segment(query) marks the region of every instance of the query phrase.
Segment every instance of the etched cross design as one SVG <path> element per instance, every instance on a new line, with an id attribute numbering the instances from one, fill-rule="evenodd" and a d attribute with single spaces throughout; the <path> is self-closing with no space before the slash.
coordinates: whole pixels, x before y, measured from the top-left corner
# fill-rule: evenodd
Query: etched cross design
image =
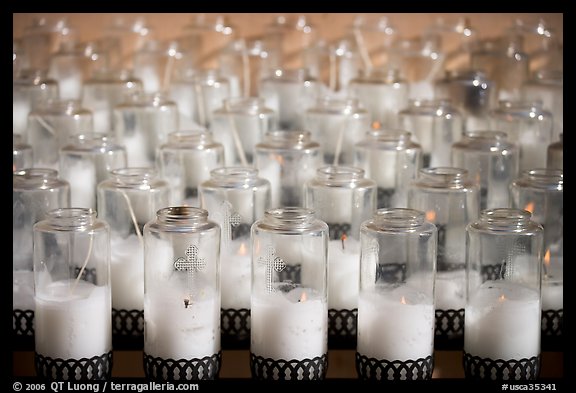
<path id="1" fill-rule="evenodd" d="M 227 244 L 232 238 L 232 227 L 238 226 L 241 222 L 241 218 L 240 214 L 234 211 L 233 207 L 229 201 L 223 201 L 221 208 L 221 212 L 223 220 L 222 227 L 222 237 L 223 241 Z"/>
<path id="2" fill-rule="evenodd" d="M 286 266 L 285 262 L 281 258 L 277 256 L 274 248 L 272 245 L 268 245 L 266 250 L 266 254 L 258 259 L 260 265 L 266 265 L 266 286 L 267 292 L 273 292 L 274 290 L 273 283 L 274 279 L 273 274 L 274 271 L 281 272 Z"/>
<path id="3" fill-rule="evenodd" d="M 186 271 L 188 276 L 187 279 L 188 290 L 190 291 L 189 298 L 184 300 L 185 308 L 188 308 L 192 300 L 193 279 L 196 272 L 204 270 L 206 264 L 204 258 L 198 258 L 198 247 L 194 245 L 190 245 L 185 252 L 185 257 L 179 257 L 174 263 L 174 268 L 178 271 Z"/>

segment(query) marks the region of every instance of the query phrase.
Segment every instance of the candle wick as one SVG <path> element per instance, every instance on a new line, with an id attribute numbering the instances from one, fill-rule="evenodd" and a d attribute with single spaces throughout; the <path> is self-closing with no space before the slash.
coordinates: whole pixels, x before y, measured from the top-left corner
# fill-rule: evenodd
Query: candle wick
<path id="1" fill-rule="evenodd" d="M 190 304 L 190 300 L 188 299 L 184 299 L 184 304 L 185 308 L 188 308 Z"/>
<path id="2" fill-rule="evenodd" d="M 345 249 L 345 241 L 347 238 L 347 237 L 344 233 L 341 237 L 342 250 L 344 251 Z"/>
<path id="3" fill-rule="evenodd" d="M 70 291 L 70 295 L 74 293 L 75 289 L 79 282 L 86 268 L 92 252 L 93 244 L 93 236 L 89 236 L 89 246 L 87 254 L 82 266 Z"/>
<path id="4" fill-rule="evenodd" d="M 126 193 L 123 190 L 121 193 L 125 200 L 126 200 L 129 211 L 136 233 L 137 236 L 139 240 L 141 247 L 143 247 L 143 237 L 140 230 L 134 211 L 130 200 Z"/>

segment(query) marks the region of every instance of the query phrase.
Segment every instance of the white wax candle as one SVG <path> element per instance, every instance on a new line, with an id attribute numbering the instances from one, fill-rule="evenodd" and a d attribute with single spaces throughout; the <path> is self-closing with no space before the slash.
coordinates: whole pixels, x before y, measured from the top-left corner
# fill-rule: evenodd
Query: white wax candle
<path id="1" fill-rule="evenodd" d="M 33 271 L 25 270 L 13 270 L 13 310 L 34 310 L 35 306 L 34 297 L 34 275 Z"/>
<path id="2" fill-rule="evenodd" d="M 310 288 L 296 288 L 287 293 L 275 292 L 258 295 L 252 295 L 251 306 L 251 352 L 255 355 L 278 360 L 309 359 L 327 354 L 327 321 L 328 311 L 326 301 Z"/>
<path id="3" fill-rule="evenodd" d="M 37 353 L 53 358 L 72 359 L 90 358 L 94 356 L 100 356 L 112 350 L 111 296 L 109 287 L 95 285 L 85 281 L 79 281 L 76 287 L 72 290 L 76 280 L 63 280 L 51 283 L 37 291 L 35 299 L 36 304 L 35 319 L 35 349 Z"/>
<path id="4" fill-rule="evenodd" d="M 544 280 L 542 283 L 542 310 L 558 310 L 563 309 L 563 282 L 557 282 Z"/>
<path id="5" fill-rule="evenodd" d="M 341 240 L 330 240 L 328 248 L 328 259 L 329 263 L 328 274 L 328 304 L 330 309 L 335 309 L 339 310 L 343 309 L 350 310 L 357 308 L 358 304 L 360 257 L 360 251 L 359 242 L 348 237 L 344 242 L 344 249 Z"/>
<path id="6" fill-rule="evenodd" d="M 143 129 L 133 129 L 131 135 L 124 135 L 123 138 L 126 149 L 127 162 L 129 167 L 149 167 L 153 164 L 148 157 L 148 150 L 146 138 Z"/>
<path id="7" fill-rule="evenodd" d="M 540 297 L 538 291 L 523 286 L 519 284 L 505 281 L 485 281 L 470 298 L 465 310 L 465 319 L 464 350 L 471 355 L 485 358 L 506 360 L 528 358 L 536 356 L 540 353 L 541 314 Z"/>
<path id="8" fill-rule="evenodd" d="M 235 241 L 230 244 L 231 253 L 222 252 L 221 257 L 221 307 L 224 309 L 231 309 L 250 308 L 251 286 L 251 256 L 249 243 L 239 242 Z"/>
<path id="9" fill-rule="evenodd" d="M 358 338 L 357 351 L 362 355 L 378 359 L 407 361 L 426 357 L 433 354 L 435 317 L 433 299 L 416 289 L 409 286 L 401 286 L 389 291 L 364 291 L 359 295 L 358 316 Z"/>
<path id="10" fill-rule="evenodd" d="M 144 265 L 143 246 L 137 235 L 131 235 L 124 239 L 115 236 L 111 238 L 111 272 L 112 294 L 112 307 L 118 310 L 143 310 L 144 304 Z"/>
<path id="11" fill-rule="evenodd" d="M 181 284 L 169 283 L 164 288 L 156 288 L 153 292 L 145 296 L 144 310 L 145 326 L 145 336 L 144 351 L 148 355 L 165 359 L 194 359 L 214 355 L 220 351 L 220 301 L 218 293 L 205 286 L 186 308 L 184 300 L 188 295 L 180 290 Z"/>
<path id="12" fill-rule="evenodd" d="M 271 207 L 273 208 L 280 207 L 281 193 L 281 167 L 280 163 L 276 160 L 272 158 L 268 158 L 265 164 L 258 166 L 259 173 L 259 177 L 265 178 L 270 182 L 271 188 Z"/>
<path id="13" fill-rule="evenodd" d="M 437 272 L 435 283 L 435 307 L 439 310 L 455 310 L 464 309 L 466 301 L 465 299 L 466 293 L 466 277 L 465 269 L 459 269 L 457 270 L 442 272 Z"/>
<path id="14" fill-rule="evenodd" d="M 66 170 L 65 179 L 70 183 L 71 193 L 71 206 L 75 207 L 96 208 L 96 171 L 93 163 L 79 162 L 81 163 L 74 164 Z"/>

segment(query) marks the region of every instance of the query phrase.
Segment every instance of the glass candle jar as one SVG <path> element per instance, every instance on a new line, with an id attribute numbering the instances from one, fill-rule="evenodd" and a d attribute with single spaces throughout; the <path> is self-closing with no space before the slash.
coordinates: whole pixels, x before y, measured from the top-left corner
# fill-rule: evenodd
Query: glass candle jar
<path id="1" fill-rule="evenodd" d="M 377 185 L 377 208 L 407 207 L 407 194 L 409 185 L 417 176 L 418 172 L 422 167 L 422 149 L 420 145 L 412 141 L 410 132 L 398 129 L 378 129 L 365 132 L 364 138 L 353 146 L 354 158 L 354 166 L 361 168 L 365 171 L 366 177 L 374 180 Z"/>
<path id="2" fill-rule="evenodd" d="M 516 179 L 519 173 L 519 149 L 516 143 L 509 142 L 506 133 L 499 131 L 482 130 L 467 132 L 460 141 L 453 143 L 451 149 L 451 161 L 453 166 L 467 169 L 471 178 L 478 182 L 480 189 L 480 211 L 489 208 L 509 207 L 509 185 L 512 180 Z"/>
<path id="3" fill-rule="evenodd" d="M 452 104 L 450 100 L 444 99 L 430 100 L 410 100 L 407 107 L 402 109 L 398 115 L 399 119 L 400 127 L 412 133 L 414 139 L 422 148 L 423 160 L 422 167 L 450 166 L 450 149 L 452 144 L 460 140 L 464 132 L 464 121 L 461 114 Z"/>
<path id="4" fill-rule="evenodd" d="M 388 127 L 393 128 L 398 126 L 398 113 L 407 105 L 409 94 L 409 89 L 407 81 L 401 77 L 399 69 L 379 69 L 375 68 L 370 70 L 364 70 L 356 77 L 349 82 L 348 89 L 348 93 L 350 97 L 357 98 L 362 106 L 370 113 L 371 122 L 376 123 L 381 127 Z"/>
<path id="5" fill-rule="evenodd" d="M 144 373 L 148 379 L 160 381 L 204 380 L 218 378 L 221 363 L 220 338 L 220 277 L 219 259 L 220 227 L 208 219 L 208 211 L 199 208 L 183 206 L 173 206 L 158 210 L 156 219 L 144 225 L 144 313 L 145 327 L 144 350 Z"/>
<path id="6" fill-rule="evenodd" d="M 13 134 L 13 172 L 22 169 L 31 168 L 33 165 L 33 154 L 32 147 L 25 140 L 22 135 L 18 134 Z"/>
<path id="7" fill-rule="evenodd" d="M 552 142 L 553 132 L 553 127 L 552 114 L 548 111 L 543 109 L 541 101 L 528 102 L 517 100 L 510 100 L 506 101 L 500 101 L 498 107 L 491 111 L 490 116 L 492 128 L 501 131 L 506 132 L 510 141 L 518 144 L 520 151 L 520 162 L 519 167 L 520 171 L 546 167 L 546 162 L 547 146 Z"/>
<path id="8" fill-rule="evenodd" d="M 320 146 L 317 142 L 311 140 L 310 132 L 294 130 L 276 130 L 266 133 L 264 140 L 255 146 L 255 158 L 254 165 L 259 171 L 260 176 L 268 180 L 271 184 L 271 207 L 290 206 L 303 206 L 303 187 L 304 183 L 314 177 L 317 169 L 322 165 Z"/>
<path id="9" fill-rule="evenodd" d="M 452 167 L 436 167 L 434 168 L 422 168 L 419 172 L 417 179 L 412 182 L 408 191 L 408 207 L 425 212 L 426 220 L 436 225 L 438 231 L 435 291 L 436 324 L 435 333 L 435 349 L 462 349 L 464 330 L 464 314 L 466 287 L 465 262 L 466 258 L 466 225 L 479 217 L 479 185 L 469 178 L 468 171 L 462 168 Z"/>
<path id="10" fill-rule="evenodd" d="M 133 167 L 150 167 L 155 165 L 156 151 L 168 138 L 168 134 L 179 129 L 177 103 L 166 98 L 163 94 L 157 93 L 145 94 L 138 91 L 125 96 L 124 100 L 113 108 L 114 124 L 113 134 L 116 141 L 126 147 L 128 166 Z"/>
<path id="11" fill-rule="evenodd" d="M 236 40 L 227 45 L 219 55 L 219 67 L 222 75 L 228 79 L 230 83 L 231 97 L 257 97 L 260 89 L 260 82 L 262 78 L 268 70 L 280 68 L 280 49 L 271 47 L 266 43 L 264 37 L 244 37 Z"/>
<path id="12" fill-rule="evenodd" d="M 437 80 L 434 86 L 434 97 L 437 99 L 446 99 L 450 100 L 463 117 L 464 123 L 464 128 L 462 132 L 480 129 L 485 129 L 489 128 L 489 121 L 488 117 L 490 109 L 493 107 L 497 99 L 497 93 L 495 89 L 494 82 L 488 78 L 484 72 L 477 70 L 465 69 L 467 70 L 446 71 L 444 77 Z"/>
<path id="13" fill-rule="evenodd" d="M 535 72 L 530 80 L 526 81 L 522 87 L 522 97 L 527 101 L 541 100 L 544 109 L 552 113 L 552 119 L 554 124 L 553 129 L 553 140 L 557 140 L 563 131 L 563 76 L 563 70 L 553 70 L 543 69 Z"/>
<path id="14" fill-rule="evenodd" d="M 193 119 L 197 125 L 210 129 L 213 117 L 213 112 L 221 107 L 224 100 L 231 97 L 230 85 L 229 81 L 221 75 L 219 69 L 209 69 L 205 70 L 197 70 L 193 76 L 194 106 Z"/>
<path id="15" fill-rule="evenodd" d="M 70 136 L 93 131 L 93 119 L 92 112 L 82 107 L 79 101 L 75 100 L 66 100 L 54 99 L 46 101 L 40 105 L 28 115 L 28 120 L 27 139 L 32 147 L 34 154 L 34 166 L 46 168 L 59 169 L 59 149 L 68 143 Z"/>
<path id="16" fill-rule="evenodd" d="M 114 127 L 114 114 L 113 110 L 115 106 L 121 103 L 126 95 L 132 92 L 143 92 L 143 84 L 141 80 L 136 78 L 127 70 L 111 70 L 105 68 L 101 69 L 96 69 L 91 77 L 83 83 L 81 101 L 83 106 L 93 112 L 94 132 L 106 134 L 111 134 Z"/>
<path id="17" fill-rule="evenodd" d="M 328 307 L 327 300 L 327 252 L 329 231 L 326 223 L 316 218 L 312 210 L 299 207 L 287 207 L 267 210 L 263 218 L 252 225 L 252 274 L 250 362 L 252 377 L 256 379 L 273 380 L 323 380 L 327 370 Z"/>
<path id="18" fill-rule="evenodd" d="M 224 146 L 226 166 L 247 166 L 253 164 L 255 145 L 263 141 L 266 132 L 277 129 L 277 116 L 270 108 L 266 107 L 263 99 L 255 97 L 234 97 L 223 100 L 223 106 L 213 112 L 213 120 L 210 128 L 215 140 Z"/>
<path id="19" fill-rule="evenodd" d="M 13 310 L 13 332 L 12 336 L 16 345 L 28 349 L 34 348 L 34 301 L 33 250 L 33 225 L 37 222 L 46 218 L 46 213 L 52 209 L 70 207 L 70 187 L 69 183 L 58 178 L 58 171 L 44 168 L 28 168 L 13 172 Z"/>
<path id="20" fill-rule="evenodd" d="M 29 113 L 37 108 L 41 103 L 51 99 L 55 99 L 59 97 L 59 90 L 58 83 L 54 80 L 47 77 L 45 71 L 25 69 L 13 76 L 13 133 L 26 136 L 28 117 Z"/>
<path id="21" fill-rule="evenodd" d="M 547 162 L 546 167 L 549 168 L 563 169 L 563 134 L 561 133 L 558 140 L 548 145 L 547 152 Z"/>
<path id="22" fill-rule="evenodd" d="M 360 108 L 358 99 L 338 99 L 327 96 L 318 99 L 315 105 L 306 111 L 304 122 L 305 129 L 310 132 L 313 139 L 319 141 L 323 141 L 321 145 L 323 156 L 323 163 L 327 165 L 353 165 L 353 154 L 352 147 L 363 138 L 365 131 L 370 128 L 370 116 L 366 109 Z"/>
<path id="23" fill-rule="evenodd" d="M 69 142 L 59 151 L 60 171 L 61 177 L 69 182 L 71 186 L 71 206 L 96 208 L 96 195 L 98 183 L 108 178 L 109 171 L 127 166 L 126 151 L 124 146 L 116 144 L 112 138 L 98 134 L 80 134 L 69 137 Z"/>
<path id="24" fill-rule="evenodd" d="M 404 380 L 431 379 L 433 370 L 434 334 L 435 319 L 434 300 L 437 230 L 433 224 L 425 220 L 425 213 L 417 210 L 401 208 L 377 210 L 371 218 L 363 223 L 360 230 L 361 251 L 360 268 L 360 287 L 358 307 L 358 344 L 356 350 L 356 369 L 360 378 L 364 380 Z"/>
<path id="25" fill-rule="evenodd" d="M 311 74 L 323 83 L 328 88 L 328 92 L 334 93 L 345 91 L 350 81 L 358 74 L 362 64 L 360 54 L 353 40 L 348 37 L 346 37 L 333 43 L 329 43 L 324 40 L 319 40 L 303 52 L 303 62 L 305 67 L 309 69 Z"/>
<path id="26" fill-rule="evenodd" d="M 466 227 L 466 253 L 467 283 L 465 315 L 464 368 L 465 376 L 470 379 L 501 380 L 532 380 L 537 378 L 540 370 L 541 296 L 540 287 L 542 264 L 543 228 L 533 221 L 528 211 L 508 208 L 482 210 L 479 219 L 473 221 Z"/>
<path id="27" fill-rule="evenodd" d="M 159 169 L 160 176 L 170 183 L 172 197 L 171 201 L 172 205 L 186 204 L 192 206 L 199 207 L 198 192 L 199 185 L 210 178 L 210 171 L 216 168 L 224 166 L 224 148 L 222 144 L 214 141 L 211 133 L 203 130 L 183 130 L 169 133 L 167 142 L 161 145 L 157 154 L 157 165 Z"/>
<path id="28" fill-rule="evenodd" d="M 271 197 L 270 190 L 270 182 L 258 176 L 258 171 L 251 167 L 221 167 L 211 171 L 211 178 L 200 184 L 199 189 L 200 206 L 208 211 L 209 215 L 221 228 L 220 260 L 221 264 L 221 331 L 222 347 L 249 349 L 250 331 L 251 262 L 252 245 L 250 239 L 250 228 L 253 223 L 264 216 L 264 212 L 270 208 Z"/>
<path id="29" fill-rule="evenodd" d="M 143 314 L 144 302 L 144 245 L 142 231 L 144 225 L 155 218 L 156 211 L 170 204 L 170 189 L 167 181 L 158 178 L 156 170 L 152 168 L 143 168 L 130 167 L 111 170 L 109 179 L 104 180 L 97 185 L 97 205 L 100 218 L 106 221 L 111 226 L 111 256 L 113 343 L 115 349 L 143 349 L 144 324 Z"/>
<path id="30" fill-rule="evenodd" d="M 260 87 L 259 96 L 265 100 L 266 106 L 272 109 L 278 116 L 278 127 L 282 129 L 291 130 L 303 129 L 304 125 L 304 117 L 307 110 L 312 107 L 322 92 L 322 85 L 318 80 L 310 75 L 307 69 L 303 68 L 295 69 L 278 69 L 270 71 L 260 82 Z"/>
<path id="31" fill-rule="evenodd" d="M 105 380 L 111 378 L 112 366 L 112 340 L 110 266 L 110 228 L 106 222 L 96 217 L 96 211 L 89 208 L 61 208 L 49 211 L 46 218 L 34 225 L 35 340 L 35 370 L 37 375 L 43 378 L 61 380 Z"/>
<path id="32" fill-rule="evenodd" d="M 542 225 L 544 231 L 543 235 L 544 241 L 542 283 L 541 289 L 542 297 L 542 350 L 561 350 L 563 346 L 563 246 L 563 169 L 534 169 L 522 172 L 518 178 L 513 180 L 510 185 L 511 207 L 527 210 L 532 214 L 532 220 Z"/>
<path id="33" fill-rule="evenodd" d="M 366 178 L 362 169 L 353 167 L 337 166 L 326 166 L 318 169 L 315 177 L 304 184 L 304 206 L 314 210 L 316 217 L 327 223 L 329 230 L 328 261 L 329 266 L 328 273 L 328 342 L 329 348 L 355 348 L 356 344 L 360 247 L 359 239 L 361 223 L 371 217 L 376 208 L 376 183 L 371 179 Z"/>

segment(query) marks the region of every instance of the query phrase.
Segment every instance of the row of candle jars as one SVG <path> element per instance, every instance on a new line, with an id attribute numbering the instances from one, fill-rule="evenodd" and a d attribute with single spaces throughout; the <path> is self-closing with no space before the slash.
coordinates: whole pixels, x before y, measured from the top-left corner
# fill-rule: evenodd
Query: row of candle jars
<path id="1" fill-rule="evenodd" d="M 269 208 L 251 227 L 252 267 L 251 300 L 250 367 L 253 378 L 269 380 L 315 380 L 325 378 L 328 365 L 328 258 L 329 228 L 311 209 L 300 207 Z M 208 219 L 208 211 L 197 207 L 176 206 L 158 209 L 155 218 L 144 225 L 144 369 L 147 379 L 164 381 L 210 379 L 217 378 L 221 366 L 220 319 L 221 290 L 220 269 L 221 232 L 218 224 Z M 403 380 L 428 379 L 432 377 L 435 315 L 434 295 L 438 230 L 420 210 L 401 208 L 378 210 L 360 225 L 360 259 L 356 367 L 359 377 L 368 380 Z M 51 379 L 107 379 L 111 376 L 112 360 L 110 245 L 110 225 L 96 217 L 95 210 L 84 208 L 60 208 L 48 212 L 47 218 L 34 225 L 34 269 L 36 320 L 35 364 L 37 375 Z M 531 220 L 530 211 L 512 208 L 484 209 L 479 218 L 466 227 L 466 332 L 464 346 L 464 369 L 467 378 L 506 380 L 536 379 L 540 368 L 541 281 L 544 239 L 542 226 Z"/>

